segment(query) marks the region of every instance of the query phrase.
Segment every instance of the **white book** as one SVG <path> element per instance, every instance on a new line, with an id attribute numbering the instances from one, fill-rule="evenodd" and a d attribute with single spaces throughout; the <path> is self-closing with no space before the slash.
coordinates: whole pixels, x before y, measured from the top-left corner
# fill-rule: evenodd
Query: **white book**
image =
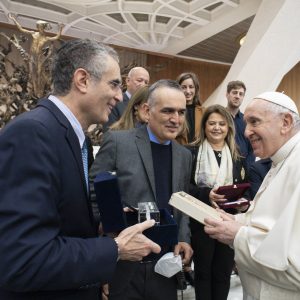
<path id="1" fill-rule="evenodd" d="M 205 225 L 204 220 L 206 218 L 213 218 L 217 220 L 222 220 L 218 211 L 210 206 L 204 203 L 198 199 L 182 191 L 181 192 L 173 193 L 169 201 L 169 204 L 174 207 L 196 220 Z"/>

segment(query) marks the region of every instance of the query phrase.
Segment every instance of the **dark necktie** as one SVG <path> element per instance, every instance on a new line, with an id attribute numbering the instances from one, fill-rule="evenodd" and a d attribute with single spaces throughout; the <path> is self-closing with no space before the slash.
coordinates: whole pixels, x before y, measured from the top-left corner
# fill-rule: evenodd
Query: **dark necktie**
<path id="1" fill-rule="evenodd" d="M 85 139 L 81 149 L 83 164 L 84 173 L 86 182 L 87 190 L 88 191 L 89 191 L 88 178 L 88 154 L 86 141 Z"/>

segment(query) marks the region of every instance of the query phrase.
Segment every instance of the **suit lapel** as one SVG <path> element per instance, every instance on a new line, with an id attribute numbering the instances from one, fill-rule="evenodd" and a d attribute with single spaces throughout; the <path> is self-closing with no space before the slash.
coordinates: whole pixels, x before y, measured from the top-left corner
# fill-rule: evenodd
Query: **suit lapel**
<path id="1" fill-rule="evenodd" d="M 146 126 L 144 126 L 137 130 L 136 139 L 136 144 L 147 175 L 151 186 L 151 188 L 155 198 L 156 198 L 155 179 L 154 175 L 153 162 L 152 155 L 151 146 Z"/>
<path id="2" fill-rule="evenodd" d="M 78 138 L 73 129 L 71 125 L 69 125 L 69 127 L 66 132 L 66 139 L 68 143 L 75 158 L 76 162 L 80 175 L 83 186 L 84 186 L 85 194 L 88 197 L 86 182 L 84 172 L 82 158 L 81 150 Z"/>
<path id="3" fill-rule="evenodd" d="M 61 126 L 65 128 L 66 132 L 65 136 L 68 143 L 75 159 L 81 179 L 82 183 L 84 186 L 85 194 L 88 199 L 88 196 L 85 177 L 84 173 L 83 166 L 81 151 L 79 142 L 78 138 L 73 129 L 70 123 L 64 115 L 57 107 L 57 106 L 47 99 L 43 99 L 38 105 L 46 107 L 48 110 L 52 112 L 55 117 L 61 125 Z"/>

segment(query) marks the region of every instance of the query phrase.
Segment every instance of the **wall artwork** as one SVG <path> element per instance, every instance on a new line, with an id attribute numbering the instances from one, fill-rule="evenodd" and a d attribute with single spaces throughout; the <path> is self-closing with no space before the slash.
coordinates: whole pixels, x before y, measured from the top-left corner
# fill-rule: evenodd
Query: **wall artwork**
<path id="1" fill-rule="evenodd" d="M 13 20 L 21 34 L 13 34 L 9 37 L 5 32 L 0 32 L 1 41 L 0 48 L 0 129 L 8 122 L 17 115 L 25 111 L 32 109 L 36 104 L 39 98 L 47 94 L 50 90 L 50 67 L 53 50 L 53 41 L 57 40 L 60 38 L 63 25 L 59 24 L 59 30 L 56 36 L 47 36 L 45 30 L 51 29 L 50 24 L 40 20 L 36 22 L 37 31 L 24 29 L 18 22 L 16 16 L 9 14 L 8 17 Z M 21 58 L 21 63 L 11 58 L 10 53 L 16 50 Z M 29 36 L 31 36 L 31 43 L 30 48 L 28 52 L 24 46 Z"/>

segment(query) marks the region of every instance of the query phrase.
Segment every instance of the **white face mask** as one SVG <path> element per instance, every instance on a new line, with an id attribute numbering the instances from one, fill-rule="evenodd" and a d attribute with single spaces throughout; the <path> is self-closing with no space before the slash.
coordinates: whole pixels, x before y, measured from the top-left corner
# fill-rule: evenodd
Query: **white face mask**
<path id="1" fill-rule="evenodd" d="M 156 264 L 154 269 L 156 273 L 169 278 L 176 274 L 180 271 L 182 270 L 182 260 L 180 255 L 176 256 L 175 257 L 173 252 L 168 252 L 159 259 Z"/>

